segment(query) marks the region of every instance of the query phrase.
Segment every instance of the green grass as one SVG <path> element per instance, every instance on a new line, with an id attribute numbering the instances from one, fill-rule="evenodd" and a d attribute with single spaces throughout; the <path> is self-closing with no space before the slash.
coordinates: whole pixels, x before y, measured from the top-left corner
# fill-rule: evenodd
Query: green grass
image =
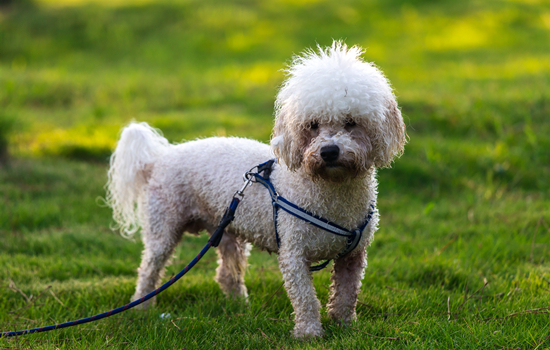
<path id="1" fill-rule="evenodd" d="M 0 141 L 7 140 L 12 159 L 0 172 L 0 331 L 49 325 L 102 312 L 127 302 L 132 296 L 142 247 L 138 238 L 130 241 L 111 231 L 110 210 L 102 205 L 108 158 L 121 126 L 132 119 L 146 121 L 161 129 L 172 142 L 214 135 L 236 135 L 268 141 L 272 125 L 273 99 L 284 76 L 280 70 L 295 52 L 340 38 L 367 48 L 364 58 L 377 64 L 392 82 L 407 123 L 410 142 L 392 168 L 379 171 L 381 226 L 369 251 L 369 264 L 359 297 L 358 320 L 352 327 L 339 327 L 321 315 L 326 334 L 321 340 L 297 341 L 290 336 L 292 307 L 282 288 L 275 257 L 253 250 L 246 282 L 250 296 L 248 304 L 225 299 L 213 279 L 217 256 L 211 251 L 185 278 L 159 296 L 157 307 L 145 313 L 130 311 L 96 323 L 42 334 L 0 340 L 0 349 L 78 349 L 285 348 L 318 349 L 384 348 L 411 349 L 544 349 L 550 347 L 550 277 L 550 120 L 550 4 L 542 1 L 318 1 L 116 0 L 42 0 L 0 7 Z M 203 236 L 186 238 L 177 251 L 166 276 L 177 273 L 207 241 Z M 321 303 L 327 304 L 330 271 L 315 274 L 314 281 Z"/>

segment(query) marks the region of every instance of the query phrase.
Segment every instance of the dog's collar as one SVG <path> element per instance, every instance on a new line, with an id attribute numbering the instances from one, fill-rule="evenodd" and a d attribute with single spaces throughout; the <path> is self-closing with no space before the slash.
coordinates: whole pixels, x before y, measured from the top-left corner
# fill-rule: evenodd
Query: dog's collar
<path id="1" fill-rule="evenodd" d="M 336 224 L 324 218 L 317 216 L 289 201 L 277 193 L 273 185 L 269 179 L 276 159 L 272 159 L 253 168 L 258 170 L 256 172 L 250 171 L 245 174 L 245 179 L 262 184 L 268 190 L 271 197 L 273 209 L 273 217 L 277 246 L 280 247 L 280 239 L 278 234 L 277 225 L 278 210 L 279 208 L 294 216 L 315 226 L 336 235 L 347 238 L 346 245 L 343 251 L 336 255 L 335 260 L 348 254 L 355 249 L 361 240 L 363 231 L 369 223 L 375 211 L 374 200 L 370 205 L 366 220 L 361 226 L 352 231 Z M 328 260 L 319 265 L 310 267 L 310 271 L 317 271 L 322 269 L 327 266 L 330 260 Z"/>

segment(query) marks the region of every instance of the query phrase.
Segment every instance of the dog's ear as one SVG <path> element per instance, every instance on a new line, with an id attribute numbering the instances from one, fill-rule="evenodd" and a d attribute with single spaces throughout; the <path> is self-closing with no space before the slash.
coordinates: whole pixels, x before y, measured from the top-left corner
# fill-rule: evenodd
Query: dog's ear
<path id="1" fill-rule="evenodd" d="M 385 117 L 381 123 L 380 128 L 381 138 L 378 143 L 378 151 L 375 157 L 374 163 L 376 167 L 389 167 L 394 158 L 402 155 L 404 151 L 404 146 L 407 140 L 406 127 L 396 102 L 393 98 L 388 100 L 386 110 L 384 114 Z"/>
<path id="2" fill-rule="evenodd" d="M 298 144 L 295 140 L 299 139 L 298 135 L 293 135 L 292 131 L 296 132 L 296 130 L 289 125 L 289 119 L 283 111 L 278 112 L 275 121 L 272 138 L 270 143 L 273 151 L 276 157 L 284 162 L 290 170 L 294 170 L 300 167 L 302 162 L 303 156 L 300 148 Z"/>

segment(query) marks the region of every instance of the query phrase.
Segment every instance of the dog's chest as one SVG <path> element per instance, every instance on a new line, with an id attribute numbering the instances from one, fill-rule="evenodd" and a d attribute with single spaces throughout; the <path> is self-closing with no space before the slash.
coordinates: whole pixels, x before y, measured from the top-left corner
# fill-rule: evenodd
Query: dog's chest
<path id="1" fill-rule="evenodd" d="M 354 230 L 362 226 L 367 219 L 369 212 L 369 202 L 375 201 L 376 191 L 376 181 L 369 182 L 370 178 L 354 186 L 334 185 L 330 184 L 325 186 L 298 179 L 292 182 L 280 181 L 277 186 L 281 195 L 302 208 L 320 217 L 349 230 Z M 301 250 L 310 260 L 325 259 L 330 258 L 342 252 L 346 246 L 347 238 L 339 236 L 319 228 L 287 213 L 280 213 L 277 220 L 282 243 L 292 246 L 294 250 Z M 375 226 L 368 226 L 364 233 L 364 241 L 369 241 Z M 363 242 L 360 246 L 364 247 L 367 243 Z"/>

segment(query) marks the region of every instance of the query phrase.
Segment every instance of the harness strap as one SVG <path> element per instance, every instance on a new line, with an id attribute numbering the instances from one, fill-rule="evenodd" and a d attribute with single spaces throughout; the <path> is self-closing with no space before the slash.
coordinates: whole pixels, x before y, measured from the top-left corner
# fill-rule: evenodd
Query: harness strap
<path id="1" fill-rule="evenodd" d="M 272 201 L 273 211 L 273 217 L 277 246 L 280 247 L 280 240 L 277 228 L 278 209 L 281 209 L 292 215 L 317 227 L 336 235 L 347 238 L 346 245 L 343 251 L 338 254 L 335 259 L 341 258 L 355 249 L 359 243 L 362 237 L 362 232 L 371 220 L 375 210 L 374 204 L 370 203 L 370 209 L 365 222 L 358 229 L 351 231 L 301 208 L 278 194 L 275 189 L 269 178 L 275 160 L 273 159 L 258 165 L 257 172 L 249 172 L 248 174 L 254 177 L 254 182 L 258 182 L 264 186 L 269 192 Z M 319 265 L 310 267 L 310 271 L 318 271 L 326 267 L 331 260 L 328 260 Z M 264 176 L 259 174 L 263 172 Z"/>

